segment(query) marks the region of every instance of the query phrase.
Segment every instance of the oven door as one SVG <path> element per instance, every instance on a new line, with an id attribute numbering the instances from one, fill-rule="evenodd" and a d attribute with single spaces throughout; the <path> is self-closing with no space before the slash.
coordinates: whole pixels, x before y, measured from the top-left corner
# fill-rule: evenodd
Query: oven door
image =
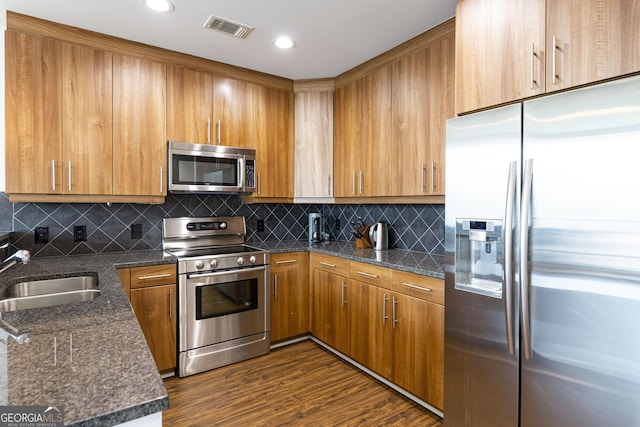
<path id="1" fill-rule="evenodd" d="M 179 293 L 180 303 L 180 329 L 179 333 L 180 351 L 186 351 L 256 334 L 263 333 L 270 330 L 270 313 L 266 287 L 268 282 L 266 278 L 268 266 L 200 274 L 196 273 L 181 276 Z"/>

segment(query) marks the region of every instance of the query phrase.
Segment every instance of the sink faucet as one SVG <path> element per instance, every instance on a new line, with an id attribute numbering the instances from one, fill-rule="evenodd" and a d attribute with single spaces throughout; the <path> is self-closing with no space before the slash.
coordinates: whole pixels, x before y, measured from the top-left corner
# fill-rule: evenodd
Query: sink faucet
<path id="1" fill-rule="evenodd" d="M 30 255 L 29 251 L 25 250 L 17 250 L 14 254 L 10 256 L 6 259 L 0 265 L 0 273 L 1 273 L 20 262 L 24 264 L 28 263 L 30 259 Z"/>

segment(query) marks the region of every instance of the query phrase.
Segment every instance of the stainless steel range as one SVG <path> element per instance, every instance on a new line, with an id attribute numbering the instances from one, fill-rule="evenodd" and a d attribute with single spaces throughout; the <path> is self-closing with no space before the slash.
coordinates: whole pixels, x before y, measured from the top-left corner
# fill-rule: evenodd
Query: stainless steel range
<path id="1" fill-rule="evenodd" d="M 245 245 L 246 226 L 244 217 L 238 217 L 173 218 L 163 219 L 163 250 L 177 258 L 178 272 L 178 376 L 183 377 L 219 367 L 268 353 L 270 348 L 270 309 L 267 289 L 270 270 L 270 252 Z"/>

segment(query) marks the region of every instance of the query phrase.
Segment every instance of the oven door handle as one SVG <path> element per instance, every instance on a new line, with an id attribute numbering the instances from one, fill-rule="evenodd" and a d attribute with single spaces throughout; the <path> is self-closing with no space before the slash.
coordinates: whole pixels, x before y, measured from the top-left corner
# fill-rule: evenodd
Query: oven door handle
<path id="1" fill-rule="evenodd" d="M 245 268 L 232 270 L 225 270 L 216 272 L 208 273 L 203 273 L 187 274 L 187 279 L 200 279 L 212 277 L 218 277 L 232 273 L 244 274 L 256 272 L 265 270 L 266 266 L 261 266 L 249 268 Z"/>

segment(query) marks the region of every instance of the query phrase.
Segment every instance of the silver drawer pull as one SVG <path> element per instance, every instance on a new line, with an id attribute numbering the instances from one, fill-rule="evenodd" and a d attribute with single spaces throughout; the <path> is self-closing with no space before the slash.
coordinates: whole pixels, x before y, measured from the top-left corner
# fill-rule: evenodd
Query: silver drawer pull
<path id="1" fill-rule="evenodd" d="M 145 276 L 139 276 L 138 279 L 141 280 L 155 279 L 160 278 L 169 277 L 172 275 L 169 273 L 165 273 L 167 274 L 161 274 Z"/>
<path id="2" fill-rule="evenodd" d="M 374 278 L 378 278 L 380 277 L 376 275 L 360 271 L 356 271 L 356 273 L 367 277 Z"/>
<path id="3" fill-rule="evenodd" d="M 321 265 L 333 268 L 337 267 L 336 266 L 335 264 L 332 264 L 324 262 L 323 263 L 322 261 L 318 263 L 321 264 Z"/>
<path id="4" fill-rule="evenodd" d="M 427 292 L 432 292 L 432 289 L 428 288 L 422 287 L 408 283 L 402 283 L 404 286 L 420 290 Z"/>
<path id="5" fill-rule="evenodd" d="M 296 259 L 293 259 L 289 260 L 277 261 L 276 264 L 283 264 L 294 263 L 298 261 Z"/>

